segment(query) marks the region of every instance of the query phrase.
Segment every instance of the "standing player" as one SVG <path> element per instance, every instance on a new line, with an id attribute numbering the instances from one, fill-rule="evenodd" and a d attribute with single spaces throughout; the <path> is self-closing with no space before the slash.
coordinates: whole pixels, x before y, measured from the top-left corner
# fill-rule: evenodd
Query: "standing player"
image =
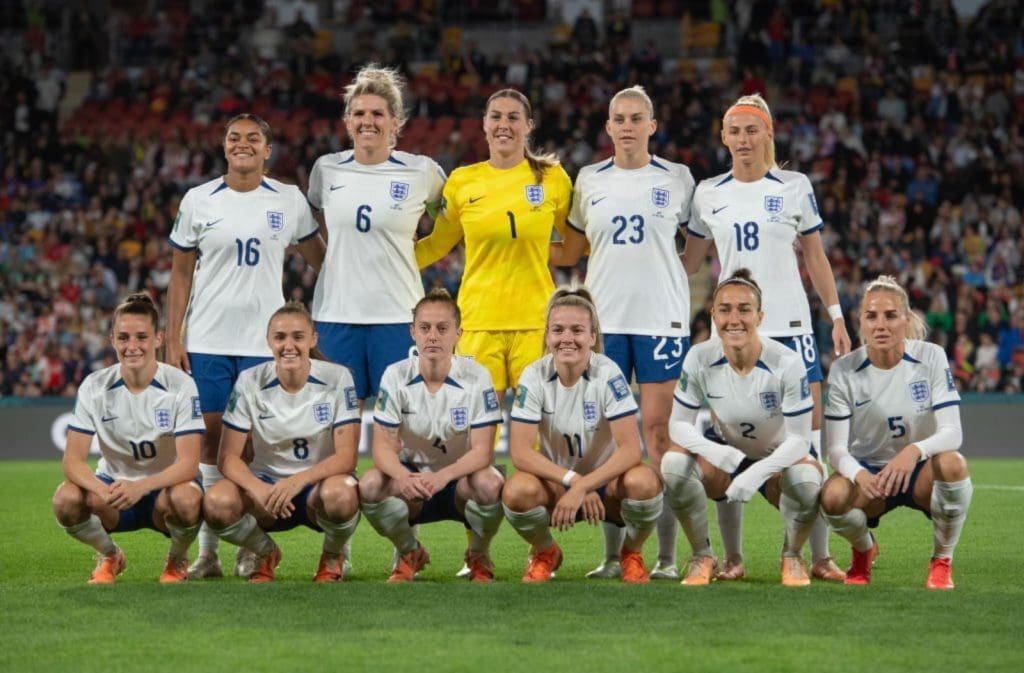
<path id="1" fill-rule="evenodd" d="M 199 460 L 200 436 L 204 431 L 198 391 L 189 375 L 156 361 L 156 351 L 162 343 L 158 312 L 149 295 L 135 293 L 115 309 L 110 339 L 120 363 L 88 375 L 81 385 L 63 459 L 65 479 L 52 498 L 56 519 L 70 536 L 96 549 L 100 559 L 88 583 L 110 585 L 126 566 L 125 555 L 108 533 L 151 528 L 171 537 L 170 550 L 160 583 L 175 583 L 187 580 L 187 552 L 200 527 L 202 491 L 194 480 Z M 98 435 L 101 457 L 95 474 L 86 462 L 93 435 Z"/>
<path id="2" fill-rule="evenodd" d="M 231 395 L 225 415 L 219 466 L 225 477 L 204 496 L 205 518 L 212 529 L 223 539 L 250 551 L 256 558 L 255 569 L 248 580 L 254 583 L 272 582 L 282 553 L 265 531 L 289 530 L 302 524 L 324 533 L 323 549 L 314 582 L 338 582 L 344 578 L 344 548 L 356 528 L 359 517 L 357 483 L 354 477 L 361 419 L 352 376 L 345 367 L 310 357 L 318 343 L 312 320 L 301 304 L 288 304 L 278 309 L 269 321 L 267 339 L 275 359 L 242 372 Z M 254 458 L 247 466 L 241 454 L 251 434 Z"/>
<path id="3" fill-rule="evenodd" d="M 583 168 L 577 177 L 565 243 L 552 245 L 552 263 L 561 266 L 575 266 L 588 241 L 591 247 L 587 277 L 603 327 L 604 353 L 617 364 L 629 381 L 634 375 L 640 389 L 640 406 L 643 437 L 652 466 L 657 470 L 662 456 L 669 446 L 668 423 L 672 408 L 672 392 L 689 345 L 689 286 L 677 253 L 676 236 L 689 218 L 694 181 L 686 165 L 672 163 L 648 153 L 649 139 L 656 129 L 652 101 L 641 86 L 621 90 L 611 99 L 606 129 L 615 147 L 615 157 Z M 674 514 L 666 507 L 658 526 L 659 554 L 651 579 L 676 579 L 677 524 Z M 618 556 L 622 543 L 621 528 L 605 523 L 605 561 L 587 577 L 615 577 L 621 573 Z"/>
<path id="4" fill-rule="evenodd" d="M 516 387 L 521 371 L 543 353 L 545 305 L 554 288 L 548 262 L 552 229 L 557 229 L 562 236 L 571 198 L 571 181 L 553 155 L 536 156 L 528 147 L 528 137 L 534 125 L 530 103 L 523 94 L 509 88 L 494 93 L 487 102 L 483 126 L 489 149 L 489 160 L 454 170 L 444 188 L 444 210 L 436 222 L 433 233 L 415 244 L 418 264 L 422 269 L 445 256 L 462 239 L 465 243 L 466 263 L 458 296 L 465 332 L 459 344 L 459 353 L 470 356 L 489 370 L 501 403 L 507 388 Z"/>
<path id="5" fill-rule="evenodd" d="M 958 396 L 945 354 L 939 346 L 922 341 L 926 332 L 923 321 L 910 310 L 907 294 L 892 276 L 882 276 L 867 285 L 860 311 L 860 333 L 867 344 L 835 362 L 830 372 L 828 405 L 826 411 L 830 462 L 838 473 L 829 478 L 822 491 L 822 511 L 835 532 L 849 540 L 853 547 L 852 564 L 846 575 L 846 584 L 869 584 L 878 545 L 869 529 L 876 527 L 881 516 L 899 505 L 917 509 L 933 520 L 934 544 L 926 586 L 930 589 L 953 589 L 951 560 L 970 506 L 973 488 L 966 462 L 958 450 L 963 441 Z"/>
<path id="6" fill-rule="evenodd" d="M 411 582 L 430 557 L 417 540 L 413 526 L 441 520 L 458 520 L 469 527 L 469 546 L 464 556 L 471 581 L 485 583 L 493 581 L 493 565 L 488 551 L 503 518 L 500 497 L 504 477 L 493 465 L 495 428 L 502 416 L 488 370 L 470 359 L 453 355 L 461 333 L 459 308 L 445 289 L 434 289 L 414 308 L 412 331 L 418 354 L 388 367 L 382 380 L 374 416 L 376 425 L 373 442 L 374 467 L 363 476 L 359 486 L 364 514 L 376 531 L 393 542 L 400 558 L 388 582 Z"/>
<path id="7" fill-rule="evenodd" d="M 208 490 L 222 477 L 217 468 L 222 416 L 235 381 L 241 371 L 271 358 L 263 330 L 274 310 L 284 303 L 281 280 L 287 247 L 296 244 L 306 261 L 319 270 L 325 249 L 305 198 L 298 188 L 264 176 L 264 166 L 272 151 L 272 132 L 266 122 L 252 114 L 240 114 L 227 123 L 223 147 L 228 166 L 226 175 L 189 190 L 184 196 L 169 240 L 174 249 L 168 300 L 169 312 L 166 362 L 191 373 L 198 385 L 207 433 L 199 461 L 204 489 Z M 204 527 L 200 534 L 199 555 L 189 571 L 191 579 L 222 575 L 215 536 Z M 246 575 L 253 561 L 240 554 L 235 573 Z"/>
<path id="8" fill-rule="evenodd" d="M 698 270 L 713 242 L 716 246 L 722 267 L 721 277 L 729 277 L 739 268 L 748 268 L 765 292 L 765 323 L 761 333 L 789 346 L 802 357 L 809 376 L 814 403 L 812 443 L 820 451 L 821 381 L 823 377 L 807 297 L 802 284 L 794 242 L 799 238 L 805 265 L 813 285 L 833 321 L 832 339 L 838 356 L 851 349 L 830 265 L 823 249 L 820 232 L 823 226 L 810 182 L 804 174 L 780 169 L 775 160 L 772 118 L 767 104 L 760 95 L 742 96 L 723 116 L 721 138 L 732 156 L 732 169 L 727 173 L 700 182 L 695 193 L 683 260 L 688 274 Z M 719 507 L 719 518 L 726 549 L 726 564 L 720 579 L 740 579 L 744 574 L 741 547 L 742 510 L 737 506 Z M 823 520 L 817 524 L 811 538 L 813 576 L 832 581 L 841 581 L 844 575 L 828 554 L 828 528 Z"/>
<path id="9" fill-rule="evenodd" d="M 420 216 L 439 202 L 446 175 L 430 158 L 393 150 L 405 119 L 402 77 L 394 70 L 370 65 L 361 69 L 344 93 L 344 121 L 354 149 L 320 156 L 310 174 L 309 200 L 316 209 L 323 210 L 324 234 L 327 241 L 326 261 L 315 288 L 313 310 L 322 350 L 327 357 L 352 369 L 359 399 L 374 395 L 386 366 L 408 357 L 412 343 L 409 327 L 410 311 L 424 293 L 414 253 L 414 240 Z M 353 278 L 371 291 L 352 292 Z"/>
<path id="10" fill-rule="evenodd" d="M 784 586 L 804 586 L 811 583 L 800 555 L 817 517 L 823 470 L 810 451 L 812 400 L 805 368 L 799 357 L 784 346 L 758 334 L 763 317 L 760 289 L 746 269 L 741 269 L 719 284 L 714 293 L 712 314 L 718 336 L 695 346 L 686 357 L 675 398 L 677 402 L 671 427 L 673 441 L 683 449 L 665 454 L 662 465 L 668 504 L 678 518 L 694 552 L 681 584 L 693 586 L 707 585 L 715 578 L 716 562 L 708 537 L 707 497 L 745 503 L 758 491 L 781 512 L 785 527 L 781 573 Z M 705 399 L 714 415 L 716 438 L 709 441 L 694 427 L 698 409 Z"/>
<path id="11" fill-rule="evenodd" d="M 635 417 L 637 406 L 627 382 L 615 363 L 600 353 L 601 339 L 597 314 L 586 289 L 560 289 L 554 293 L 548 308 L 546 346 L 550 353 L 524 370 L 512 410 L 510 438 L 512 460 L 518 471 L 508 480 L 502 495 L 509 524 L 530 544 L 530 560 L 522 581 L 539 583 L 549 580 L 562 562 L 562 552 L 550 534 L 551 525 L 563 531 L 582 518 L 591 523 L 613 521 L 626 527 L 625 541 L 620 551 L 622 580 L 629 583 L 645 583 L 649 580 L 642 554 L 642 545 L 655 526 L 662 509 L 662 485 L 654 469 L 641 463 L 641 445 Z M 535 449 L 539 433 L 541 452 Z"/>

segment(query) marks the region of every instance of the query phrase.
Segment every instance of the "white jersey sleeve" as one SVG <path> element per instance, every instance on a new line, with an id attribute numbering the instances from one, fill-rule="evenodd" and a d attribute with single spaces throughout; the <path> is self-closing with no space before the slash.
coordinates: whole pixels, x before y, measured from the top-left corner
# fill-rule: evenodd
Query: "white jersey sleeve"
<path id="1" fill-rule="evenodd" d="M 704 395 L 701 378 L 700 357 L 692 348 L 684 360 L 680 377 L 674 395 L 675 403 L 692 410 L 698 410 L 704 400 Z"/>

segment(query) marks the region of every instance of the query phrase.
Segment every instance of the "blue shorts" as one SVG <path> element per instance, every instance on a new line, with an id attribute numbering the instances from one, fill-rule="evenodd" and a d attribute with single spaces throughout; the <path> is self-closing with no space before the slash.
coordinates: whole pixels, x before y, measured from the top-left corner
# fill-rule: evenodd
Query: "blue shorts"
<path id="1" fill-rule="evenodd" d="M 775 341 L 783 344 L 798 354 L 801 358 L 807 372 L 809 383 L 822 382 L 824 377 L 814 334 L 805 334 L 794 336 L 770 337 Z"/>
<path id="2" fill-rule="evenodd" d="M 690 339 L 686 337 L 666 337 L 626 334 L 602 334 L 605 354 L 617 364 L 628 381 L 635 375 L 635 381 L 639 384 L 675 380 L 680 377 L 682 362 L 690 347 Z"/>
<path id="3" fill-rule="evenodd" d="M 882 515 L 867 519 L 868 528 L 875 528 L 879 525 L 880 517 L 886 513 L 901 506 L 910 508 L 921 512 L 931 520 L 931 510 L 920 507 L 913 499 L 913 492 L 919 475 L 927 461 L 919 461 L 911 474 L 909 485 L 905 492 L 885 498 L 885 508 Z M 874 466 L 860 462 L 861 466 L 873 474 L 878 474 L 885 466 Z"/>
<path id="4" fill-rule="evenodd" d="M 423 503 L 422 509 L 416 517 L 410 519 L 410 525 L 424 524 L 447 520 L 461 522 L 468 527 L 465 517 L 458 510 L 456 503 L 456 494 L 457 480 L 452 480 L 442 489 L 436 493 Z M 403 466 L 412 472 L 417 473 L 421 471 L 414 463 L 402 462 Z"/>
<path id="5" fill-rule="evenodd" d="M 286 519 L 275 519 L 273 525 L 266 531 L 271 532 L 291 530 L 299 526 L 305 526 L 322 533 L 322 530 L 315 520 L 310 520 L 307 505 L 309 496 L 316 484 L 310 484 L 305 487 L 292 499 L 293 513 Z M 274 485 L 279 479 L 263 473 L 257 473 L 255 477 L 268 484 Z"/>
<path id="6" fill-rule="evenodd" d="M 271 360 L 271 357 L 214 355 L 189 352 L 188 356 L 192 370 L 191 373 L 199 391 L 201 410 L 205 413 L 221 413 L 225 411 L 230 394 L 239 375 L 244 370 Z"/>
<path id="7" fill-rule="evenodd" d="M 357 398 L 362 399 L 376 395 L 384 370 L 390 365 L 408 357 L 415 352 L 409 323 L 369 325 L 316 322 L 315 326 L 319 336 L 318 348 L 331 361 L 348 367 L 352 372 L 356 386 Z"/>
<path id="8" fill-rule="evenodd" d="M 146 528 L 154 530 L 169 538 L 169 533 L 161 530 L 154 525 L 153 515 L 156 501 L 161 489 L 156 489 L 143 496 L 135 505 L 128 509 L 120 511 L 118 522 L 113 530 L 107 531 L 111 533 L 118 532 L 129 532 Z M 95 473 L 96 477 L 105 484 L 110 485 L 114 483 L 116 479 L 104 473 Z M 196 478 L 194 481 L 203 493 L 201 482 Z"/>

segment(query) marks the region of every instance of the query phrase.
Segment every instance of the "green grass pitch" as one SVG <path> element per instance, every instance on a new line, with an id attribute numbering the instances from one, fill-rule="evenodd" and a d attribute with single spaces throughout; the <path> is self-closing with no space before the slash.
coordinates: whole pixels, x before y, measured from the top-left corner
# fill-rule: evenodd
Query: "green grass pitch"
<path id="1" fill-rule="evenodd" d="M 317 586 L 310 581 L 319 553 L 320 538 L 305 529 L 275 536 L 285 553 L 275 585 L 250 586 L 235 577 L 168 587 L 156 583 L 166 551 L 165 539 L 149 530 L 115 536 L 130 561 L 115 587 L 86 586 L 93 563 L 90 549 L 66 537 L 55 523 L 48 502 L 61 477 L 57 461 L 5 462 L 0 467 L 0 671 L 224 671 L 235 673 L 258 671 L 648 671 L 923 671 L 1024 671 L 1024 577 L 1019 569 L 1024 532 L 1024 461 L 975 459 L 971 464 L 976 489 L 971 513 L 953 566 L 957 590 L 941 594 L 923 589 L 931 546 L 931 525 L 917 512 L 901 510 L 887 516 L 878 530 L 882 551 L 871 587 L 843 587 L 817 582 L 807 589 L 786 589 L 778 585 L 778 549 L 782 527 L 777 512 L 760 500 L 748 506 L 744 533 L 748 575 L 744 582 L 689 589 L 667 581 L 637 587 L 582 578 L 603 554 L 599 530 L 583 526 L 557 536 L 567 558 L 555 581 L 538 587 L 519 584 L 527 548 L 505 523 L 494 544 L 498 583 L 478 587 L 454 578 L 466 540 L 460 526 L 449 522 L 425 526 L 420 535 L 433 560 L 413 586 L 386 586 L 390 548 L 363 521 L 355 537 L 354 575 L 341 585 Z M 833 535 L 832 549 L 842 566 L 849 560 L 848 545 Z M 223 545 L 225 567 L 233 560 L 234 547 Z M 656 551 L 653 539 L 645 551 L 650 566 Z"/>

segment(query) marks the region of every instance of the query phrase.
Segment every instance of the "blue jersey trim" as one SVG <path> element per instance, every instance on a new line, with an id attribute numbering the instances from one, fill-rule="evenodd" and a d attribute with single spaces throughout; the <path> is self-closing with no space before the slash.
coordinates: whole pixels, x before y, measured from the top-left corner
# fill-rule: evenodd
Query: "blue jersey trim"
<path id="1" fill-rule="evenodd" d="M 720 366 L 728 363 L 727 357 L 723 356 L 723 357 L 716 361 L 711 364 L 710 366 L 714 367 L 715 366 Z"/>
<path id="2" fill-rule="evenodd" d="M 577 226 L 571 221 L 567 220 L 567 224 L 574 230 L 581 234 L 585 234 L 586 232 L 582 229 Z"/>
<path id="3" fill-rule="evenodd" d="M 855 370 L 855 372 L 859 372 L 865 369 L 871 364 L 869 359 L 866 358 Z"/>
<path id="4" fill-rule="evenodd" d="M 124 387 L 125 385 L 123 378 L 119 378 L 110 386 L 109 386 L 108 390 L 112 390 L 120 387 Z"/>
<path id="5" fill-rule="evenodd" d="M 174 436 L 177 437 L 194 434 L 198 434 L 202 435 L 206 433 L 206 429 L 194 429 L 192 430 L 185 430 L 178 432 L 174 433 Z"/>
<path id="6" fill-rule="evenodd" d="M 658 168 L 662 170 L 668 171 L 668 168 L 662 164 L 657 161 L 652 157 L 650 164 L 652 166 Z"/>
<path id="7" fill-rule="evenodd" d="M 313 231 L 306 235 L 298 239 L 298 242 L 301 243 L 311 239 L 319 233 L 319 229 L 314 229 Z"/>
<path id="8" fill-rule="evenodd" d="M 940 403 L 932 407 L 933 411 L 952 406 L 959 406 L 961 401 L 947 401 L 949 402 Z"/>
<path id="9" fill-rule="evenodd" d="M 756 368 L 760 368 L 771 373 L 772 370 L 761 360 L 759 358 L 755 365 Z"/>
<path id="10" fill-rule="evenodd" d="M 222 424 L 227 427 L 238 432 L 245 433 L 250 432 L 251 428 L 244 428 L 233 424 L 229 422 L 222 419 Z"/>
<path id="11" fill-rule="evenodd" d="M 595 173 L 599 173 L 604 171 L 614 166 L 614 158 L 608 160 L 608 162 L 601 167 L 596 170 Z"/>
<path id="12" fill-rule="evenodd" d="M 354 418 L 352 419 L 345 419 L 334 423 L 332 426 L 334 428 L 354 423 L 362 422 L 360 418 Z"/>
<path id="13" fill-rule="evenodd" d="M 493 421 L 489 421 L 477 424 L 471 424 L 470 428 L 474 429 L 498 425 L 502 422 L 499 420 L 495 420 Z"/>
<path id="14" fill-rule="evenodd" d="M 210 193 L 211 196 L 216 194 L 221 191 L 222 191 L 228 188 L 226 181 L 222 181 L 222 182 L 214 191 Z"/>
<path id="15" fill-rule="evenodd" d="M 631 410 L 614 416 L 610 416 L 606 417 L 606 421 L 613 421 L 622 418 L 630 416 L 635 416 L 638 410 Z"/>
<path id="16" fill-rule="evenodd" d="M 172 247 L 182 252 L 191 252 L 196 250 L 196 246 L 189 247 L 180 245 L 171 239 L 169 237 L 167 240 Z"/>
<path id="17" fill-rule="evenodd" d="M 266 390 L 280 385 L 280 380 L 276 377 L 268 383 L 262 387 L 262 390 Z"/>
<path id="18" fill-rule="evenodd" d="M 150 386 L 166 392 L 167 388 L 157 380 L 155 378 L 150 382 Z"/>
<path id="19" fill-rule="evenodd" d="M 547 382 L 553 382 L 558 380 L 558 374 L 556 370 L 547 380 Z M 589 371 L 589 365 L 588 368 L 583 372 L 582 377 L 583 379 L 588 381 L 590 380 Z"/>
<path id="20" fill-rule="evenodd" d="M 320 385 L 326 385 L 326 383 L 311 375 L 309 375 L 307 379 L 307 383 L 310 383 Z"/>
<path id="21" fill-rule="evenodd" d="M 262 179 L 260 185 L 260 186 L 269 190 L 276 193 L 279 191 L 273 187 L 264 179 Z"/>
<path id="22" fill-rule="evenodd" d="M 701 239 L 706 239 L 706 237 L 690 228 L 687 222 L 687 226 L 685 226 L 685 229 L 687 236 L 694 236 Z"/>
<path id="23" fill-rule="evenodd" d="M 374 422 L 379 424 L 385 427 L 392 428 L 396 428 L 400 426 L 400 423 L 394 423 L 383 420 L 376 416 L 374 416 Z"/>
<path id="24" fill-rule="evenodd" d="M 824 222 L 819 222 L 818 224 L 811 228 L 805 231 L 800 232 L 800 235 L 803 236 L 809 235 L 820 231 L 824 229 Z"/>
<path id="25" fill-rule="evenodd" d="M 852 413 L 844 416 L 837 416 L 825 414 L 824 416 L 826 420 L 830 420 L 839 421 L 850 419 L 852 417 Z"/>
<path id="26" fill-rule="evenodd" d="M 727 183 L 732 180 L 733 180 L 733 176 L 730 172 L 724 179 L 719 182 L 715 184 L 715 187 L 721 186 Z"/>
<path id="27" fill-rule="evenodd" d="M 388 159 L 388 162 L 394 163 L 402 166 L 406 166 L 407 165 L 403 162 L 399 160 L 392 155 L 389 155 Z"/>
<path id="28" fill-rule="evenodd" d="M 345 159 L 339 162 L 338 161 L 339 165 L 341 165 L 354 162 L 355 160 L 354 153 L 347 159 Z"/>
<path id="29" fill-rule="evenodd" d="M 767 179 L 775 181 L 781 184 L 784 184 L 783 181 L 771 173 L 770 169 L 765 175 L 765 179 Z"/>
<path id="30" fill-rule="evenodd" d="M 677 396 L 673 396 L 675 401 L 681 405 L 689 409 L 696 410 L 700 409 L 700 405 L 692 405 L 684 401 Z"/>
<path id="31" fill-rule="evenodd" d="M 911 362 L 912 363 L 918 364 L 922 363 L 918 360 L 909 355 L 908 353 L 904 352 L 904 353 L 901 359 L 905 361 Z"/>
<path id="32" fill-rule="evenodd" d="M 75 426 L 68 424 L 67 429 L 86 435 L 91 436 L 95 436 L 95 431 L 91 431 L 86 429 Z"/>
<path id="33" fill-rule="evenodd" d="M 814 407 L 812 406 L 805 408 L 805 409 L 787 413 L 788 412 L 783 412 L 783 416 L 788 417 L 794 417 L 802 415 L 812 411 Z"/>
<path id="34" fill-rule="evenodd" d="M 540 422 L 540 420 L 531 420 L 515 417 L 517 416 L 510 416 L 510 420 L 523 423 L 534 425 L 538 425 Z"/>

